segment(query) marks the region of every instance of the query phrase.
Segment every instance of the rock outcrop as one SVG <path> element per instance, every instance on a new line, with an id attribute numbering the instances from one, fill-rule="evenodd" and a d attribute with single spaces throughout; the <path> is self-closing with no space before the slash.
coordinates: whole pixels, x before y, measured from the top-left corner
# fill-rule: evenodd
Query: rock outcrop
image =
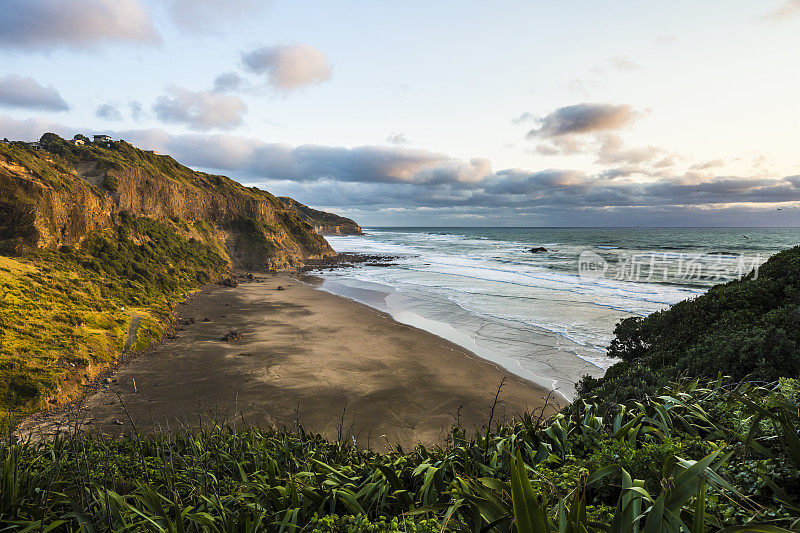
<path id="1" fill-rule="evenodd" d="M 309 207 L 289 197 L 278 197 L 282 202 L 296 213 L 300 218 L 313 226 L 316 233 L 320 235 L 363 235 L 361 227 L 356 222 L 351 219 L 334 214 L 317 210 Z"/>
<path id="2" fill-rule="evenodd" d="M 205 229 L 201 238 L 219 247 L 236 267 L 251 269 L 283 269 L 301 266 L 305 260 L 329 257 L 336 254 L 313 225 L 303 220 L 294 210 L 266 191 L 246 187 L 226 177 L 197 172 L 180 164 L 170 157 L 140 150 L 125 141 L 107 142 L 103 147 L 92 145 L 76 146 L 53 134 L 45 134 L 40 142 L 43 149 L 34 149 L 23 143 L 0 144 L 0 249 L 15 251 L 33 247 L 52 248 L 64 245 L 77 245 L 91 233 L 115 227 L 122 213 L 170 221 L 177 227 L 186 222 Z"/>

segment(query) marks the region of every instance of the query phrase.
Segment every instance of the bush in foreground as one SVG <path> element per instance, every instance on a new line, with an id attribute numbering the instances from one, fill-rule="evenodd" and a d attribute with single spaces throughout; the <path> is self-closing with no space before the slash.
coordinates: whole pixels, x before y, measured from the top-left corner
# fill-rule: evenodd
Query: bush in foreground
<path id="1" fill-rule="evenodd" d="M 800 246 L 776 254 L 760 267 L 757 276 L 754 271 L 744 278 L 715 286 L 699 297 L 677 303 L 669 308 L 644 317 L 629 317 L 617 325 L 608 355 L 621 359 L 600 379 L 585 377 L 577 388 L 580 397 L 599 397 L 610 403 L 620 403 L 630 399 L 641 399 L 668 382 L 687 376 L 712 379 L 721 373 L 737 380 L 775 381 L 782 376 L 800 376 Z"/>
<path id="2" fill-rule="evenodd" d="M 214 428 L 198 433 L 112 440 L 72 434 L 41 443 L 7 441 L 0 445 L 0 519 L 9 531 L 35 530 L 134 531 L 505 531 L 717 531 L 780 531 L 800 525 L 800 459 L 798 381 L 786 379 L 769 386 L 676 383 L 639 403 L 631 402 L 611 417 L 599 418 L 597 405 L 586 402 L 545 422 L 529 415 L 517 423 L 467 438 L 465 429 L 454 427 L 449 447 L 378 453 L 332 443 L 301 431 Z"/>

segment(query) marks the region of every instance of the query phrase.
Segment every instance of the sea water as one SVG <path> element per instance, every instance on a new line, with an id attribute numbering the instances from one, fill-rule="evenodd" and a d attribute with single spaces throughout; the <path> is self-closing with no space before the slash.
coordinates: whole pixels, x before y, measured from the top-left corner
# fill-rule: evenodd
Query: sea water
<path id="1" fill-rule="evenodd" d="M 647 315 L 682 300 L 700 295 L 713 285 L 731 280 L 754 270 L 772 254 L 800 243 L 800 229 L 717 228 L 713 229 L 637 228 L 368 228 L 363 236 L 326 237 L 336 252 L 394 255 L 393 266 L 361 266 L 318 273 L 324 279 L 322 288 L 390 313 L 395 319 L 435 333 L 519 375 L 556 390 L 569 399 L 574 396 L 574 385 L 583 374 L 600 375 L 615 361 L 606 354 L 616 324 L 626 317 Z M 589 273 L 580 262 L 588 256 L 600 261 L 605 270 Z M 531 247 L 544 247 L 547 252 L 530 253 Z"/>

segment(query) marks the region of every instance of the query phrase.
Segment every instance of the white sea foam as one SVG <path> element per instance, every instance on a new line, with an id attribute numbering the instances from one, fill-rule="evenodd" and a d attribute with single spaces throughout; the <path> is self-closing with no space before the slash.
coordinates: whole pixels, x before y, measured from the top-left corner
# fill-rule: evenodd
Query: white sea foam
<path id="1" fill-rule="evenodd" d="M 447 337 L 519 374 L 550 386 L 559 385 L 568 398 L 579 371 L 594 368 L 600 373 L 614 362 L 605 352 L 617 321 L 630 316 L 644 316 L 682 300 L 702 294 L 709 286 L 683 284 L 679 278 L 664 282 L 634 282 L 623 279 L 581 278 L 577 270 L 577 258 L 583 250 L 592 249 L 608 254 L 618 253 L 621 247 L 640 254 L 657 254 L 660 260 L 706 260 L 710 245 L 691 244 L 678 251 L 664 244 L 668 239 L 639 239 L 632 248 L 608 241 L 608 234 L 597 237 L 578 230 L 540 231 L 532 236 L 539 241 L 532 244 L 530 230 L 503 231 L 502 235 L 477 234 L 467 231 L 375 230 L 364 236 L 327 237 L 336 251 L 396 256 L 396 266 L 384 267 L 363 266 L 320 273 L 324 278 L 335 283 L 326 287 L 334 293 L 349 285 L 383 287 L 390 296 L 364 303 L 381 307 L 400 319 L 412 317 L 415 325 Z M 570 373 L 566 368 L 556 368 L 541 360 L 555 348 L 575 355 L 577 371 Z M 739 257 L 735 254 L 719 254 L 713 259 L 732 266 Z M 735 249 L 735 244 L 717 238 L 716 249 Z M 549 252 L 533 254 L 528 251 L 533 244 L 545 247 Z"/>

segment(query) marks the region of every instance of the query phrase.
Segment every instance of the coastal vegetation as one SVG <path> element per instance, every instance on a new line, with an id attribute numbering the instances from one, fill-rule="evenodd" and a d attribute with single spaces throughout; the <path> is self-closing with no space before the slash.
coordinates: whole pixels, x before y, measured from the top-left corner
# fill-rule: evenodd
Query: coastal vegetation
<path id="1" fill-rule="evenodd" d="M 618 324 L 608 354 L 620 359 L 600 380 L 586 376 L 578 386 L 580 397 L 595 397 L 611 405 L 630 399 L 642 399 L 670 381 L 684 377 L 714 378 L 721 373 L 735 380 L 773 381 L 785 376 L 795 377 L 800 375 L 800 246 L 774 255 L 756 271 L 741 279 L 714 286 L 704 294 L 648 316 L 628 318 Z"/>
<path id="2" fill-rule="evenodd" d="M 198 172 L 177 163 L 173 158 L 138 149 L 123 141 L 77 145 L 47 132 L 35 147 L 22 142 L 0 143 L 0 429 L 10 425 L 12 420 L 49 406 L 74 399 L 97 374 L 115 362 L 124 349 L 142 350 L 160 337 L 164 327 L 173 319 L 173 305 L 198 287 L 227 275 L 231 268 L 283 268 L 302 265 L 304 259 L 326 257 L 333 251 L 309 226 L 268 192 L 243 186 L 226 177 Z"/>
<path id="3" fill-rule="evenodd" d="M 140 351 L 157 338 L 186 293 L 226 275 L 243 258 L 275 261 L 270 265 L 290 265 L 329 253 L 311 227 L 269 194 L 243 187 L 227 178 L 197 173 L 171 160 L 116 141 L 105 147 L 77 147 L 46 134 L 43 154 L 11 143 L 0 151 L 0 240 L 6 255 L 0 255 L 0 403 L 6 433 L 0 441 L 0 531 L 413 531 L 533 532 L 782 531 L 800 528 L 800 307 L 800 247 L 779 253 L 745 279 L 714 287 L 706 294 L 650 316 L 621 321 L 608 353 L 621 359 L 603 378 L 581 380 L 578 400 L 558 414 L 545 416 L 545 407 L 500 426 L 489 419 L 482 428 L 454 426 L 447 441 L 438 447 L 375 451 L 344 439 L 328 440 L 301 427 L 290 429 L 225 426 L 209 418 L 203 431 L 141 435 L 131 418 L 125 438 L 113 439 L 81 433 L 78 422 L 51 439 L 31 441 L 14 432 L 14 417 L 72 397 L 127 347 Z M 67 200 L 102 211 L 75 228 L 63 223 L 56 213 L 74 208 Z M 172 208 L 147 217 L 144 207 Z M 88 179 L 79 176 L 84 163 L 92 163 Z M 193 194 L 218 206 L 212 213 Z"/>
<path id="4" fill-rule="evenodd" d="M 95 370 L 114 361 L 128 340 L 134 349 L 141 350 L 160 336 L 161 328 L 172 318 L 172 305 L 185 298 L 185 293 L 222 276 L 228 269 L 228 262 L 216 249 L 202 240 L 202 227 L 164 222 L 124 214 L 115 229 L 92 235 L 78 247 L 63 246 L 56 250 L 38 250 L 21 257 L 0 256 L 0 286 L 4 294 L 0 312 L 0 425 L 8 424 L 12 415 L 24 415 L 46 406 L 48 401 L 67 400 L 78 393 L 77 383 L 70 386 L 69 379 L 87 383 Z M 129 327 L 135 317 L 140 326 L 134 332 Z"/>
<path id="5" fill-rule="evenodd" d="M 362 235 L 362 229 L 354 220 L 332 213 L 316 210 L 297 201 L 289 197 L 280 197 L 278 198 L 304 221 L 312 225 L 317 233 L 324 235 L 332 234 L 337 235 Z"/>
<path id="6" fill-rule="evenodd" d="M 547 419 L 531 414 L 514 423 L 476 432 L 455 426 L 446 446 L 379 453 L 357 448 L 347 441 L 331 442 L 297 427 L 294 431 L 222 427 L 209 420 L 205 431 L 107 440 L 71 432 L 45 442 L 18 442 L 12 437 L 0 444 L 0 521 L 7 523 L 6 531 L 383 531 L 515 531 L 519 532 L 608 531 L 786 531 L 800 526 L 800 441 L 797 436 L 800 383 L 792 378 L 760 386 L 719 381 L 673 383 L 641 402 L 629 402 L 610 417 L 599 417 L 600 405 L 580 401 L 571 412 Z"/>

